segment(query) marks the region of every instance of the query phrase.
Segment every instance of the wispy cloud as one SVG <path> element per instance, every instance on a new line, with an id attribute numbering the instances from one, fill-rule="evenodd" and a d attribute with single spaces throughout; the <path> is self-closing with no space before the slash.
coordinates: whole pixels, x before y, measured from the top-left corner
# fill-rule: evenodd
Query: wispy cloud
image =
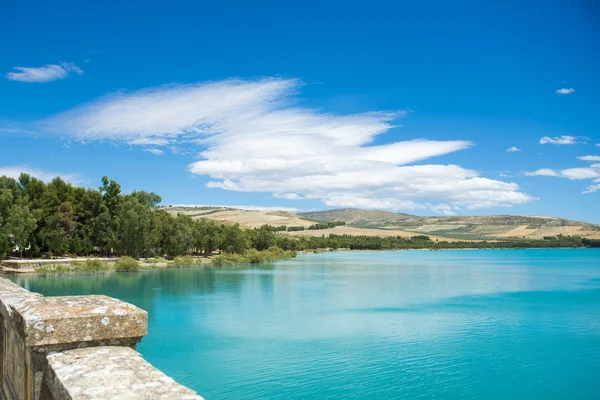
<path id="1" fill-rule="evenodd" d="M 583 193 L 591 193 L 600 190 L 600 185 L 596 184 L 600 182 L 600 164 L 592 164 L 588 167 L 584 167 L 561 169 L 554 169 L 544 168 L 529 172 L 524 172 L 524 175 L 531 176 L 545 176 L 563 178 L 571 180 L 581 180 L 594 179 L 595 184 L 589 185 Z M 600 157 L 596 156 L 582 156 L 577 158 L 584 161 L 600 161 Z"/>
<path id="2" fill-rule="evenodd" d="M 573 136 L 563 135 L 563 136 L 551 138 L 551 137 L 546 136 L 540 139 L 539 143 L 542 144 L 546 144 L 567 145 L 572 145 L 576 143 L 577 137 Z"/>
<path id="3" fill-rule="evenodd" d="M 507 147 L 506 152 L 517 152 L 522 150 L 517 147 L 513 146 L 508 148 Z"/>
<path id="4" fill-rule="evenodd" d="M 0 166 L 0 176 L 7 176 L 16 179 L 20 176 L 21 173 L 25 173 L 43 181 L 48 182 L 58 176 L 62 178 L 65 181 L 75 185 L 84 185 L 88 183 L 81 175 L 73 173 L 62 173 L 47 171 L 36 168 L 26 165 L 15 165 L 11 166 Z"/>
<path id="5" fill-rule="evenodd" d="M 556 90 L 555 94 L 566 95 L 567 95 L 575 92 L 576 91 L 572 88 L 563 88 Z"/>
<path id="6" fill-rule="evenodd" d="M 208 187 L 236 191 L 272 193 L 275 197 L 288 198 L 294 194 L 301 198 L 322 200 L 327 206 L 439 210 L 458 207 L 477 208 L 515 205 L 531 201 L 532 197 L 522 192 L 516 184 L 481 177 L 478 172 L 455 165 L 415 164 L 431 158 L 466 149 L 472 146 L 470 141 L 414 139 L 372 146 L 373 140 L 399 126 L 393 122 L 409 114 L 404 111 L 383 111 L 346 115 L 338 115 L 300 106 L 295 95 L 303 85 L 298 79 L 267 78 L 255 80 L 234 80 L 186 85 L 173 85 L 129 93 L 118 93 L 68 111 L 44 122 L 45 129 L 57 133 L 64 133 L 81 140 L 107 140 L 132 144 L 199 149 L 198 160 L 187 167 L 193 174 L 210 176 Z"/>
<path id="7" fill-rule="evenodd" d="M 556 170 L 546 168 L 542 168 L 535 171 L 528 172 L 524 172 L 524 175 L 529 176 L 550 176 L 557 177 L 561 175 L 555 171 Z"/>
<path id="8" fill-rule="evenodd" d="M 600 162 L 600 156 L 592 155 L 585 155 L 587 156 L 582 156 L 576 157 L 579 159 L 583 161 Z"/>
<path id="9" fill-rule="evenodd" d="M 147 138 L 140 138 L 130 141 L 129 144 L 134 145 L 139 145 L 143 146 L 148 145 L 163 146 L 168 145 L 169 141 L 165 139 L 155 138 L 149 138 L 145 137 Z"/>
<path id="10" fill-rule="evenodd" d="M 300 200 L 303 198 L 302 197 L 295 193 L 274 193 L 273 195 L 275 198 L 291 200 Z"/>
<path id="11" fill-rule="evenodd" d="M 163 154 L 164 152 L 163 150 L 154 148 L 145 148 L 144 151 L 149 152 L 155 155 L 159 156 Z"/>
<path id="12" fill-rule="evenodd" d="M 72 63 L 66 63 L 64 62 L 59 64 L 50 64 L 40 67 L 13 67 L 14 72 L 10 72 L 5 75 L 7 79 L 14 81 L 27 82 L 44 83 L 62 79 L 65 79 L 71 72 L 82 76 L 83 72 L 79 67 Z"/>

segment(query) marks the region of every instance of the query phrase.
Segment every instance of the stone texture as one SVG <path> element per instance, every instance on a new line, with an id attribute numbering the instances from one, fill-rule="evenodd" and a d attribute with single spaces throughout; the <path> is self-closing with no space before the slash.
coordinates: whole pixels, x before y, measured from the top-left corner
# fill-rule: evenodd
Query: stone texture
<path id="1" fill-rule="evenodd" d="M 140 338 L 147 335 L 147 313 L 131 304 L 104 296 L 66 296 L 62 297 L 42 297 L 28 302 L 18 309 L 23 318 L 27 345 L 34 346 L 52 345 L 62 343 L 73 343 L 128 338 Z"/>
<path id="2" fill-rule="evenodd" d="M 99 400 L 106 399 L 114 400 L 145 399 L 149 400 L 168 399 L 203 399 L 193 391 L 177 383 L 143 359 L 140 354 L 128 347 L 107 347 L 78 349 L 50 355 L 48 357 L 47 387 L 55 399 Z"/>
<path id="3" fill-rule="evenodd" d="M 147 312 L 128 303 L 104 296 L 77 296 L 45 297 L 28 291 L 6 279 L 0 277 L 0 399 L 23 400 L 100 399 L 160 399 L 164 398 L 183 399 L 198 399 L 194 392 L 177 384 L 143 360 L 134 349 L 136 345 L 147 333 Z M 135 392 L 124 391 L 121 397 L 109 395 L 99 396 L 100 392 L 87 391 L 98 386 L 87 380 L 90 376 L 105 379 L 107 384 L 112 373 L 113 387 L 122 387 L 121 374 L 139 376 L 129 388 Z M 70 379 L 80 371 L 84 371 L 76 382 L 82 382 L 81 393 L 74 389 Z M 163 386 L 172 391 L 173 396 L 165 398 Z M 49 366 L 48 359 L 56 360 L 55 364 Z M 72 374 L 64 371 L 70 371 L 68 365 L 73 365 Z M 143 375 L 150 379 L 144 382 Z M 143 392 L 141 397 L 135 396 Z"/>

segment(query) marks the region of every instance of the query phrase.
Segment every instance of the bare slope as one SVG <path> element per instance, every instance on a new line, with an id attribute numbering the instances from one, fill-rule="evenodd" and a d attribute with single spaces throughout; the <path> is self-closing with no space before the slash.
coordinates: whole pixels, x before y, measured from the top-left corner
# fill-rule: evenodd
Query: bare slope
<path id="1" fill-rule="evenodd" d="M 326 221 L 344 221 L 351 227 L 375 229 L 397 230 L 466 240 L 487 239 L 504 239 L 541 238 L 545 236 L 568 235 L 584 236 L 593 238 L 600 237 L 600 226 L 592 224 L 551 217 L 502 215 L 498 216 L 462 216 L 440 217 L 423 217 L 406 214 L 400 214 L 384 211 L 373 211 L 357 209 L 338 209 L 304 213 L 298 215 L 311 220 Z"/>
<path id="2" fill-rule="evenodd" d="M 350 208 L 329 210 L 296 214 L 284 211 L 254 210 L 244 210 L 227 207 L 203 206 L 205 207 L 165 207 L 164 209 L 173 214 L 184 214 L 196 219 L 205 218 L 223 224 L 231 224 L 238 223 L 245 228 L 254 228 L 267 224 L 274 226 L 301 226 L 308 227 L 316 222 L 331 221 L 345 221 L 347 226 L 324 230 L 288 232 L 294 235 L 312 235 L 343 234 L 377 236 L 409 236 L 423 234 L 439 239 L 476 240 L 535 239 L 547 236 L 574 235 L 600 239 L 600 226 L 592 224 L 551 217 L 502 215 L 498 216 L 471 216 L 425 217 L 380 210 L 367 210 Z"/>
<path id="3" fill-rule="evenodd" d="M 166 211 L 172 214 L 183 214 L 191 216 L 194 220 L 203 218 L 215 221 L 222 224 L 233 224 L 238 223 L 242 226 L 248 228 L 255 228 L 267 224 L 274 226 L 311 226 L 313 223 L 302 218 L 295 214 L 286 211 L 252 210 L 244 210 L 226 207 L 214 207 L 207 206 L 203 207 L 163 207 Z"/>

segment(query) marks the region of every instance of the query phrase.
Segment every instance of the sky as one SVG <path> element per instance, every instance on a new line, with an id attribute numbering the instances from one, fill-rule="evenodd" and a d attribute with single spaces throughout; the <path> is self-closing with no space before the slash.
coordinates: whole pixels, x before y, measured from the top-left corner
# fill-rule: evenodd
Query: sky
<path id="1" fill-rule="evenodd" d="M 550 1 L 306 1 L 144 1 L 35 1 L 6 3 L 0 18 L 0 175 L 16 176 L 23 171 L 47 181 L 56 175 L 79 186 L 98 187 L 104 174 L 120 182 L 124 191 L 145 190 L 161 194 L 164 204 L 251 206 L 303 211 L 348 207 L 383 209 L 420 215 L 482 215 L 499 214 L 544 215 L 600 223 L 600 5 L 592 0 Z"/>

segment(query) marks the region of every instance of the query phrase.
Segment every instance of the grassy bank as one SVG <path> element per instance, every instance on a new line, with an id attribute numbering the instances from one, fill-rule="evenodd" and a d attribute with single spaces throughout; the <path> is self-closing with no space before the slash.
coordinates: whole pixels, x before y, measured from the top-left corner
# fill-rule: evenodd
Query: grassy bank
<path id="1" fill-rule="evenodd" d="M 261 252 L 255 249 L 248 250 L 241 254 L 224 253 L 210 258 L 189 256 L 180 256 L 170 260 L 161 257 L 137 260 L 128 256 L 121 257 L 115 261 L 106 261 L 98 259 L 77 261 L 77 260 L 61 263 L 54 263 L 31 269 L 25 269 L 20 272 L 47 274 L 90 273 L 97 273 L 114 271 L 126 273 L 165 268 L 189 268 L 211 266 L 225 266 L 266 263 L 292 258 L 296 256 L 296 252 L 283 250 L 276 247 L 272 247 Z"/>
<path id="2" fill-rule="evenodd" d="M 212 258 L 212 264 L 218 266 L 244 264 L 254 264 L 272 262 L 292 258 L 296 256 L 296 252 L 283 250 L 277 247 L 270 247 L 269 249 L 261 251 L 254 249 L 249 250 L 241 254 L 228 254 L 228 253 L 219 255 Z"/>

